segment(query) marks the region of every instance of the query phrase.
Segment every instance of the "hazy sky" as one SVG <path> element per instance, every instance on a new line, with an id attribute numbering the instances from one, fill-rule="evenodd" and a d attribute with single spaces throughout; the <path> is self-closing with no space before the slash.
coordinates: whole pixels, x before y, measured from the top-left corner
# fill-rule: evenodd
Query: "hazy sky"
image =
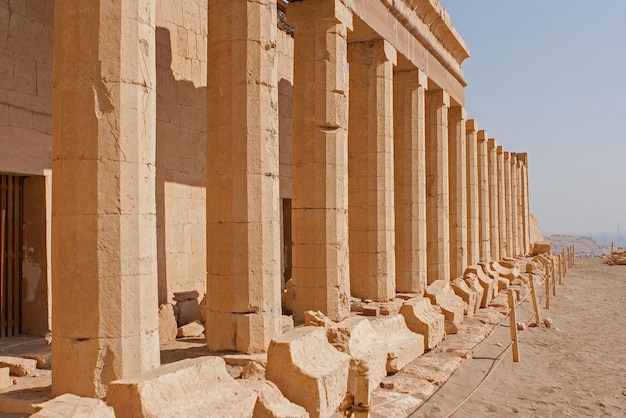
<path id="1" fill-rule="evenodd" d="M 468 85 L 466 89 L 466 106 L 468 117 L 477 120 L 479 129 L 484 129 L 510 152 L 529 152 L 529 166 L 531 211 L 539 220 L 544 234 L 561 233 L 615 233 L 619 222 L 622 235 L 626 233 L 626 0 L 439 0 L 449 13 L 453 23 L 469 48 L 471 56 L 463 66 Z"/>

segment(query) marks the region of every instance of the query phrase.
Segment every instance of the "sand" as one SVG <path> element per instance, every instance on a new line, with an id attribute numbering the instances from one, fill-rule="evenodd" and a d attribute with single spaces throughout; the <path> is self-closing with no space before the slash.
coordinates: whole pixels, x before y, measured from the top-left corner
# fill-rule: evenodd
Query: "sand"
<path id="1" fill-rule="evenodd" d="M 445 385 L 416 411 L 411 416 L 446 417 L 453 413 L 453 417 L 537 417 L 626 416 L 626 266 L 608 266 L 598 259 L 576 258 L 575 266 L 569 270 L 563 284 L 557 287 L 557 295 L 550 298 L 550 310 L 541 309 L 541 316 L 553 319 L 553 327 L 530 327 L 520 334 L 520 363 L 513 363 L 510 349 L 503 351 L 509 345 L 510 337 L 508 319 L 495 329 L 471 360 L 467 360 Z M 524 322 L 532 318 L 532 304 L 526 301 L 518 309 L 518 320 Z M 543 292 L 541 292 L 541 306 L 544 306 Z M 495 368 L 488 374 L 494 363 Z"/>

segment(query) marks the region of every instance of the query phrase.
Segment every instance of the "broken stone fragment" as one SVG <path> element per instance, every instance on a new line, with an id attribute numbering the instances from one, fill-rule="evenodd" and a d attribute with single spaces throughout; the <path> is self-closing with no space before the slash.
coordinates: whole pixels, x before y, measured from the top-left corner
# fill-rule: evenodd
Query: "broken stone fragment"
<path id="1" fill-rule="evenodd" d="M 386 368 L 388 373 L 395 373 L 397 372 L 424 352 L 424 336 L 411 331 L 407 326 L 403 315 L 396 315 L 380 317 L 371 322 L 372 326 L 387 344 L 387 361 Z"/>
<path id="2" fill-rule="evenodd" d="M 461 298 L 466 304 L 465 316 L 466 315 L 470 316 L 474 315 L 478 302 L 478 294 L 470 288 L 464 280 L 460 278 L 455 278 L 450 284 L 455 294 Z"/>
<path id="3" fill-rule="evenodd" d="M 446 320 L 454 323 L 458 326 L 463 321 L 464 313 L 467 309 L 462 299 L 455 294 L 447 280 L 437 280 L 428 286 L 425 292 L 425 296 L 429 298 L 432 304 L 440 307 L 444 315 Z"/>
<path id="4" fill-rule="evenodd" d="M 283 395 L 278 387 L 274 383 L 267 380 L 242 380 L 241 383 L 243 386 L 256 392 L 258 396 L 254 411 L 253 418 L 308 418 L 309 414 L 302 406 L 292 403 Z"/>
<path id="5" fill-rule="evenodd" d="M 115 418 L 115 414 L 113 408 L 109 406 L 103 401 L 91 398 L 80 397 L 72 394 L 64 394 L 43 403 L 34 405 L 38 412 L 30 416 L 40 418 L 58 418 L 62 417 L 83 418 Z"/>
<path id="6" fill-rule="evenodd" d="M 424 349 L 429 350 L 437 346 L 444 338 L 444 324 L 445 318 L 443 314 L 437 311 L 428 298 L 418 296 L 405 302 L 400 311 L 401 314 L 405 319 L 407 327 L 412 331 L 421 335 L 424 337 Z"/>
<path id="7" fill-rule="evenodd" d="M 37 361 L 32 359 L 26 359 L 17 357 L 7 356 L 0 356 L 0 368 L 5 367 L 9 367 L 11 376 L 12 375 L 21 377 L 29 375 L 32 376 L 36 374 Z"/>
<path id="8" fill-rule="evenodd" d="M 350 356 L 350 368 L 348 380 L 348 391 L 354 394 L 356 371 L 357 364 L 362 361 L 366 361 L 369 365 L 369 387 L 372 388 L 378 385 L 387 374 L 387 358 L 388 354 L 387 345 L 385 341 L 372 327 L 369 320 L 361 317 L 350 317 L 338 323 L 327 330 L 328 341 L 338 350 Z"/>
<path id="9" fill-rule="evenodd" d="M 190 323 L 189 323 L 178 328 L 176 336 L 179 338 L 184 337 L 199 337 L 203 335 L 205 328 L 203 324 L 199 321 L 195 321 Z"/>
<path id="10" fill-rule="evenodd" d="M 10 377 L 10 369 L 7 367 L 0 367 L 0 389 L 7 387 L 12 385 L 12 380 Z"/>
<path id="11" fill-rule="evenodd" d="M 275 383 L 282 392 L 290 401 L 302 406 L 307 410 L 311 417 L 330 417 L 337 409 L 344 398 L 347 391 L 348 372 L 350 357 L 338 351 L 328 342 L 325 329 L 321 327 L 304 326 L 282 335 L 271 341 L 267 354 L 268 358 L 266 370 L 266 378 Z"/>
<path id="12" fill-rule="evenodd" d="M 219 357 L 200 357 L 171 363 L 156 369 L 142 373 L 135 377 L 111 382 L 107 389 L 107 404 L 115 409 L 116 417 L 252 417 L 257 398 L 256 392 L 242 386 L 227 373 L 224 360 Z"/>
<path id="13" fill-rule="evenodd" d="M 318 311 L 306 311 L 304 314 L 305 326 L 314 326 L 323 327 L 327 329 L 335 325 L 335 322 L 329 318 L 325 316 L 322 312 Z"/>
<path id="14" fill-rule="evenodd" d="M 169 304 L 161 304 L 159 307 L 158 317 L 159 323 L 159 340 L 160 344 L 164 344 L 164 343 L 175 339 L 177 335 L 177 323 L 175 318 L 173 305 Z"/>

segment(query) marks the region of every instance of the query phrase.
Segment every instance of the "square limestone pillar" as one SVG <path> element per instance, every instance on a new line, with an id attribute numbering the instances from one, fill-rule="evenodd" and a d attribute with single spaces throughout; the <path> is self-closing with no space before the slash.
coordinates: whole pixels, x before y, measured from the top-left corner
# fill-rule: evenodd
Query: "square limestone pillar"
<path id="1" fill-rule="evenodd" d="M 490 218 L 489 193 L 488 149 L 487 143 L 488 137 L 486 130 L 479 130 L 477 133 L 478 177 L 479 193 L 478 192 L 479 204 L 479 259 L 487 262 L 491 260 L 490 241 Z"/>
<path id="2" fill-rule="evenodd" d="M 521 254 L 521 249 L 519 243 L 519 234 L 520 230 L 518 226 L 519 222 L 518 203 L 517 204 L 518 196 L 518 181 L 517 158 L 516 153 L 511 153 L 511 157 L 510 161 L 511 167 L 511 191 L 512 213 L 510 220 L 512 224 L 512 256 L 516 256 Z"/>
<path id="3" fill-rule="evenodd" d="M 449 122 L 448 127 L 449 176 L 450 234 L 450 277 L 461 277 L 467 265 L 467 178 L 466 135 L 466 110 L 461 106 L 451 106 L 448 113 Z"/>
<path id="4" fill-rule="evenodd" d="M 344 319 L 350 313 L 350 291 L 348 237 L 348 139 L 347 134 L 348 104 L 347 31 L 352 28 L 352 15 L 340 0 L 310 0 L 305 2 L 290 3 L 288 7 L 288 20 L 295 29 L 293 109 L 294 121 L 293 147 L 292 254 L 292 282 L 294 293 L 293 314 L 296 321 L 303 321 L 306 310 L 320 311 L 336 322 Z"/>
<path id="5" fill-rule="evenodd" d="M 478 175 L 477 133 L 477 124 L 475 120 L 471 119 L 466 122 L 466 147 L 467 169 L 467 190 L 466 194 L 467 198 L 467 265 L 476 265 L 479 261 L 479 198 Z"/>
<path id="6" fill-rule="evenodd" d="M 350 67 L 349 140 L 348 148 L 349 162 L 349 236 L 351 289 L 354 296 L 378 301 L 389 301 L 395 298 L 394 206 L 393 125 L 393 67 L 396 63 L 396 51 L 387 41 L 382 40 L 348 43 L 348 59 Z"/>
<path id="7" fill-rule="evenodd" d="M 511 152 L 504 152 L 504 162 L 505 184 L 505 190 L 506 212 L 505 217 L 507 221 L 506 224 L 506 251 L 508 256 L 511 257 L 515 255 L 513 248 L 513 224 L 512 220 L 513 206 L 512 194 L 511 171 Z"/>
<path id="8" fill-rule="evenodd" d="M 506 209 L 506 193 L 505 184 L 504 161 L 504 153 L 502 145 L 496 148 L 497 160 L 497 179 L 498 199 L 499 241 L 499 252 L 501 260 L 502 258 L 510 256 L 507 249 L 507 239 L 506 230 L 507 226 Z"/>
<path id="9" fill-rule="evenodd" d="M 159 359 L 155 178 L 156 71 L 155 62 L 155 0 L 132 0 L 121 2 L 96 2 L 89 0 L 59 0 L 55 2 L 54 25 L 54 86 L 52 152 L 52 296 L 53 362 L 52 395 L 71 393 L 79 396 L 105 398 L 108 382 L 134 376 L 159 366 Z"/>
<path id="10" fill-rule="evenodd" d="M 522 166 L 521 167 L 522 202 L 523 210 L 522 208 L 523 222 L 523 244 L 524 252 L 529 253 L 531 249 L 530 234 L 530 221 L 529 198 L 528 166 L 528 153 L 522 153 L 517 155 L 521 162 Z"/>
<path id="11" fill-rule="evenodd" d="M 429 90 L 426 95 L 426 185 L 427 197 L 426 201 L 427 209 L 427 280 L 429 285 L 437 280 L 450 280 L 449 200 L 448 155 L 448 110 L 450 106 L 450 97 L 444 90 Z"/>
<path id="12" fill-rule="evenodd" d="M 242 0 L 208 0 L 208 55 L 214 60 L 208 67 L 207 110 L 207 293 L 206 329 L 207 346 L 210 351 L 233 350 L 249 353 L 265 351 L 273 337 L 279 336 L 281 311 L 280 296 L 280 264 L 281 250 L 280 241 L 278 103 L 276 56 L 277 18 L 276 0 L 261 0 L 254 2 Z"/>
<path id="13" fill-rule="evenodd" d="M 525 253 L 524 240 L 525 231 L 524 218 L 524 200 L 523 183 L 524 183 L 522 166 L 523 168 L 522 155 L 520 154 L 516 154 L 517 160 L 516 164 L 517 186 L 517 213 L 518 219 L 517 223 L 518 229 L 518 250 L 520 255 Z"/>
<path id="14" fill-rule="evenodd" d="M 490 242 L 490 248 L 491 260 L 500 260 L 499 245 L 499 200 L 498 191 L 497 150 L 496 152 L 497 144 L 494 138 L 488 140 L 488 166 L 489 196 Z"/>
<path id="15" fill-rule="evenodd" d="M 420 69 L 397 69 L 394 74 L 394 174 L 395 202 L 395 222 L 397 226 L 395 233 L 396 275 L 396 287 L 398 292 L 405 292 L 423 294 L 426 288 L 426 191 L 425 168 L 425 94 L 427 83 L 427 77 Z"/>

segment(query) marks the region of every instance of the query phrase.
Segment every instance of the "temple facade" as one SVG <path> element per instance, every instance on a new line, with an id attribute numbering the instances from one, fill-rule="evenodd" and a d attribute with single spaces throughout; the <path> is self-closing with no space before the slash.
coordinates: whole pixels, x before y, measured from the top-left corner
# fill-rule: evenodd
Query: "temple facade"
<path id="1" fill-rule="evenodd" d="M 108 383 L 160 367 L 158 309 L 178 292 L 195 290 L 206 297 L 204 316 L 208 350 L 262 353 L 282 333 L 281 318 L 288 313 L 300 325 L 307 311 L 319 311 L 337 323 L 351 316 L 351 298 L 383 303 L 393 301 L 398 293 L 424 296 L 431 286 L 463 276 L 468 267 L 527 254 L 531 247 L 527 154 L 508 151 L 473 119 L 464 104 L 465 78 L 461 66 L 470 53 L 438 0 L 252 0 L 0 0 L 0 233 L 1 265 L 0 336 L 52 334 L 52 393 L 105 398 Z"/>

